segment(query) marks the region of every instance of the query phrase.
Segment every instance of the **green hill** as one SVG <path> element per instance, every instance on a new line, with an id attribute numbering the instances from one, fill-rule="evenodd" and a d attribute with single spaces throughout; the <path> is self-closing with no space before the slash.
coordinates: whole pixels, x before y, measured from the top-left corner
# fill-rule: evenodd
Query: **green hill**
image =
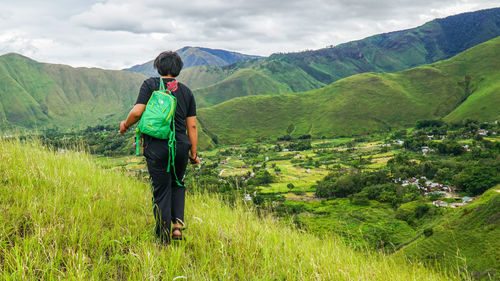
<path id="1" fill-rule="evenodd" d="M 452 16 L 442 19 L 437 19 L 416 28 L 376 35 L 360 40 L 318 50 L 284 54 L 275 54 L 264 60 L 257 60 L 250 64 L 237 66 L 237 69 L 248 68 L 259 72 L 280 83 L 291 92 L 297 92 L 317 89 L 340 79 L 360 73 L 371 72 L 394 72 L 447 59 L 467 49 L 494 38 L 500 35 L 500 7 Z M 233 88 L 231 95 L 221 95 L 219 90 L 225 86 L 212 83 L 224 83 L 216 80 L 206 81 L 207 84 L 197 84 L 194 89 L 203 86 L 214 85 L 202 91 L 202 96 L 218 96 L 217 100 L 223 101 L 222 97 L 233 97 L 246 96 L 250 93 L 255 94 L 262 94 L 270 92 L 273 88 L 255 91 L 252 86 L 235 80 L 240 79 L 248 79 L 241 75 L 230 78 L 234 84 L 239 84 L 243 88 Z M 200 69 L 201 73 L 211 69 Z M 218 72 L 217 67 L 212 70 Z"/>
<path id="2" fill-rule="evenodd" d="M 84 128 L 88 126 L 116 121 L 124 118 L 126 113 L 137 97 L 137 92 L 145 76 L 129 72 L 104 70 L 95 68 L 73 68 L 69 66 L 39 63 L 23 56 L 15 54 L 0 55 L 0 119 L 4 123 L 10 123 L 16 126 L 31 128 Z"/>
<path id="3" fill-rule="evenodd" d="M 185 84 L 191 89 L 196 89 L 205 87 L 214 84 L 223 80 L 233 73 L 234 73 L 234 70 L 226 67 L 212 66 L 197 66 L 183 69 L 176 79 Z M 152 76 L 158 76 L 158 74 Z"/>
<path id="4" fill-rule="evenodd" d="M 310 134 L 316 137 L 333 137 L 356 134 L 362 134 L 380 130 L 410 126 L 420 119 L 441 118 L 450 114 L 450 119 L 458 112 L 468 111 L 474 112 L 474 117 L 483 121 L 496 120 L 500 117 L 500 113 L 497 109 L 499 93 L 500 37 L 472 48 L 448 60 L 392 74 L 366 73 L 352 76 L 333 83 L 323 88 L 303 93 L 246 97 L 233 99 L 209 108 L 199 110 L 198 116 L 204 127 L 213 137 L 217 137 L 220 142 L 232 143 L 260 138 L 274 138 L 284 135 L 287 127 L 292 123 L 295 127 L 294 136 Z"/>
<path id="5" fill-rule="evenodd" d="M 289 227 L 284 223 L 265 215 L 260 216 L 238 201 L 230 206 L 214 195 L 195 192 L 187 195 L 185 241 L 169 246 L 160 246 L 152 238 L 153 217 L 151 213 L 151 196 L 148 184 L 126 176 L 122 172 L 101 168 L 87 154 L 71 152 L 60 153 L 44 150 L 39 143 L 24 143 L 0 139 L 0 181 L 0 212 L 0 280 L 147 280 L 249 280 L 462 280 L 462 278 L 434 272 L 415 263 L 406 263 L 404 259 L 353 250 L 334 237 L 322 239 Z M 189 191 L 197 188 L 190 185 Z"/>
<path id="6" fill-rule="evenodd" d="M 218 69 L 214 67 L 206 68 L 207 72 L 202 72 L 194 67 L 192 72 L 188 72 L 186 76 L 192 73 L 201 73 L 201 79 L 209 75 L 203 73 L 223 73 L 220 77 L 215 74 L 217 78 L 221 78 L 226 73 L 226 77 L 221 81 L 216 83 L 215 79 L 211 81 L 207 81 L 207 87 L 197 89 L 194 91 L 197 101 L 199 107 L 208 107 L 238 97 L 250 95 L 277 94 L 289 93 L 297 91 L 302 91 L 314 88 L 318 88 L 325 85 L 312 78 L 301 69 L 287 63 L 278 61 L 261 61 L 244 68 L 233 66 L 231 70 L 227 67 L 222 69 L 226 71 L 217 72 Z M 192 81 L 187 84 L 194 85 Z M 185 79 L 183 75 L 180 80 Z M 240 91 L 245 88 L 244 92 Z"/>
<path id="7" fill-rule="evenodd" d="M 476 200 L 467 205 L 455 210 L 440 220 L 440 223 L 433 227 L 434 234 L 429 237 L 423 236 L 401 250 L 395 255 L 410 257 L 414 260 L 424 261 L 429 264 L 435 264 L 452 268 L 458 267 L 466 270 L 475 277 L 490 280 L 488 276 L 495 280 L 500 279 L 500 244 L 497 240 L 500 236 L 500 184 L 486 192 Z"/>

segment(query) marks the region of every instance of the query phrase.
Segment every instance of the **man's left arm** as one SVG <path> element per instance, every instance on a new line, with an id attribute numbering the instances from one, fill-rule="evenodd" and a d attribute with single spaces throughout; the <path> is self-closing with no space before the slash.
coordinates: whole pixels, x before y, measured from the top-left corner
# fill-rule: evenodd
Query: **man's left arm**
<path id="1" fill-rule="evenodd" d="M 120 133 L 122 134 L 126 132 L 130 127 L 139 121 L 142 115 L 145 110 L 146 106 L 145 104 L 136 104 L 132 109 L 128 115 L 125 121 L 120 122 Z"/>

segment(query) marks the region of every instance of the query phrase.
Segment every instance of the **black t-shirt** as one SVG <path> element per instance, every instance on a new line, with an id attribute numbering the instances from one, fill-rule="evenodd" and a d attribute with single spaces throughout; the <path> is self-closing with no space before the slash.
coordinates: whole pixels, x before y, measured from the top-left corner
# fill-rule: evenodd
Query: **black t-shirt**
<path id="1" fill-rule="evenodd" d="M 194 96 L 189 88 L 182 83 L 178 83 L 178 89 L 171 93 L 176 97 L 177 101 L 176 111 L 174 117 L 176 133 L 176 139 L 182 141 L 188 141 L 186 133 L 186 117 L 196 116 L 196 106 Z M 136 104 L 147 104 L 153 92 L 159 89 L 160 85 L 159 77 L 152 77 L 145 80 L 142 85 L 137 99 Z M 165 87 L 167 87 L 167 83 L 175 79 L 165 78 L 163 80 Z"/>

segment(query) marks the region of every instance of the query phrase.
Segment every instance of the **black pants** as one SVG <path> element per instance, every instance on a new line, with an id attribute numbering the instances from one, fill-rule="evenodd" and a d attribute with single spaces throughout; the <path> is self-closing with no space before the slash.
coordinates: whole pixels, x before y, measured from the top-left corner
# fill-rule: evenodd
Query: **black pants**
<path id="1" fill-rule="evenodd" d="M 185 190 L 183 179 L 186 170 L 191 144 L 187 142 L 177 142 L 175 160 L 175 173 L 181 185 L 177 184 L 175 179 L 173 167 L 170 167 L 170 173 L 167 169 L 170 153 L 168 145 L 168 140 L 157 139 L 146 135 L 144 141 L 145 146 L 144 151 L 152 184 L 153 206 L 153 211 L 156 223 L 155 228 L 155 233 L 158 238 L 165 242 L 170 242 L 170 234 L 171 222 L 184 224 Z"/>

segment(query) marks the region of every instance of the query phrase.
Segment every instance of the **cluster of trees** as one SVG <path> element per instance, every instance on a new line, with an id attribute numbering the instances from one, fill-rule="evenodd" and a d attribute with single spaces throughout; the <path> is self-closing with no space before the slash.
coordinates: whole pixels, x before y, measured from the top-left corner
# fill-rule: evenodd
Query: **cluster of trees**
<path id="1" fill-rule="evenodd" d="M 105 125 L 107 126 L 101 125 L 100 126 L 88 127 L 81 131 L 71 132 L 65 133 L 52 130 L 40 135 L 40 139 L 43 144 L 54 149 L 83 149 L 87 150 L 91 153 L 107 156 L 116 156 L 129 155 L 133 154 L 135 150 L 134 143 L 135 132 L 131 130 L 122 135 L 119 132 L 117 126 Z"/>
<path id="2" fill-rule="evenodd" d="M 489 123 L 485 122 L 481 123 L 477 121 L 467 119 L 460 123 L 446 123 L 440 120 L 421 120 L 417 121 L 414 131 L 407 137 L 407 130 L 401 130 L 393 133 L 390 139 L 405 139 L 404 148 L 415 151 L 419 151 L 422 146 L 428 146 L 437 150 L 439 153 L 447 155 L 458 155 L 462 154 L 466 151 L 461 144 L 456 141 L 462 139 L 472 139 L 479 143 L 484 138 L 478 134 L 478 130 L 482 129 L 486 130 L 490 134 L 496 133 L 497 135 L 500 131 L 500 126 L 495 123 Z M 441 136 L 445 137 L 444 142 L 436 143 L 428 138 L 429 134 L 437 138 Z"/>
<path id="3" fill-rule="evenodd" d="M 429 179 L 442 183 L 456 186 L 459 190 L 473 196 L 479 195 L 496 184 L 500 182 L 500 162 L 496 160 L 499 155 L 498 150 L 492 150 L 489 155 L 493 157 L 489 158 L 481 158 L 477 160 L 466 157 L 431 160 L 427 160 L 423 159 L 418 162 L 411 160 L 408 155 L 400 154 L 389 160 L 387 164 L 393 177 L 404 179 L 420 176 L 424 176 Z"/>
<path id="4" fill-rule="evenodd" d="M 318 186 L 316 190 L 316 196 L 323 198 L 350 198 L 352 203 L 360 205 L 368 205 L 370 200 L 375 200 L 382 202 L 389 203 L 395 207 L 403 203 L 415 200 L 420 197 L 420 191 L 414 186 L 410 185 L 405 187 L 391 182 L 391 178 L 385 170 L 378 170 L 380 171 L 360 172 L 350 173 L 344 174 L 336 172 L 330 173 L 322 180 L 318 182 Z"/>

